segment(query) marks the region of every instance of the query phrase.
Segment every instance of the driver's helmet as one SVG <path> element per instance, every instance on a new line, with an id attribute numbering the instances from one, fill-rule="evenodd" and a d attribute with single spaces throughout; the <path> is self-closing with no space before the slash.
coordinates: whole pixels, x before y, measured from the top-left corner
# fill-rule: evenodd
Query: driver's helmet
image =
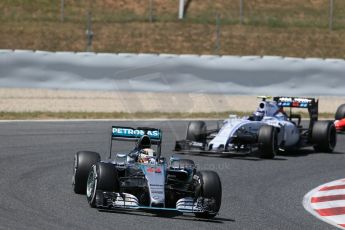
<path id="1" fill-rule="evenodd" d="M 156 151 L 155 153 L 154 149 L 150 148 L 145 148 L 141 150 L 140 151 L 138 157 L 138 162 L 141 163 L 150 163 L 154 161 L 154 157 L 156 156 Z"/>
<path id="2" fill-rule="evenodd" d="M 151 140 L 149 136 L 145 135 L 144 135 L 142 136 L 141 136 L 137 143 L 136 148 L 136 149 L 140 150 L 146 148 L 151 148 Z"/>
<path id="3" fill-rule="evenodd" d="M 253 114 L 253 116 L 252 116 L 254 121 L 261 121 L 265 115 L 266 105 L 266 103 L 264 102 L 260 102 L 260 103 L 257 109 Z"/>
<path id="4" fill-rule="evenodd" d="M 265 111 L 263 110 L 257 110 L 257 111 L 253 113 L 253 120 L 256 121 L 261 121 L 263 118 L 265 114 Z"/>

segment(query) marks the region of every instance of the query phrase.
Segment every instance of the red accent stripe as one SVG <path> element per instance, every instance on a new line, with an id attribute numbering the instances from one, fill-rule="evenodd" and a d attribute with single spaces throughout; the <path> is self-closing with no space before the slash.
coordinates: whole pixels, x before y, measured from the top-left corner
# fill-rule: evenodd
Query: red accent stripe
<path id="1" fill-rule="evenodd" d="M 338 207 L 334 208 L 330 208 L 320 209 L 315 209 L 316 212 L 321 216 L 330 216 L 341 215 L 345 214 L 345 207 Z"/>
<path id="2" fill-rule="evenodd" d="M 336 185 L 334 186 L 329 186 L 323 187 L 318 191 L 323 191 L 334 190 L 341 189 L 345 189 L 345 185 Z"/>
<path id="3" fill-rule="evenodd" d="M 341 200 L 345 200 L 345 195 L 330 195 L 330 196 L 314 197 L 311 198 L 311 203 L 325 202 L 330 201 Z"/>
<path id="4" fill-rule="evenodd" d="M 340 226 L 345 227 L 345 224 L 337 224 Z"/>

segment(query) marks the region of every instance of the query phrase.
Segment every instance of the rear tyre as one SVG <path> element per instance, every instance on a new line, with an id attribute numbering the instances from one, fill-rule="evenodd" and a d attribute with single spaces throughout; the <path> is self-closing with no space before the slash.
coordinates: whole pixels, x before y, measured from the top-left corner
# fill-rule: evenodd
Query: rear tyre
<path id="1" fill-rule="evenodd" d="M 220 179 L 217 173 L 213 171 L 200 171 L 196 173 L 199 178 L 199 182 L 201 185 L 200 192 L 199 196 L 208 199 L 212 199 L 214 202 L 210 210 L 200 213 L 195 213 L 195 216 L 201 218 L 206 218 L 208 219 L 213 218 L 217 215 L 219 211 L 221 206 L 222 192 L 222 187 Z"/>
<path id="2" fill-rule="evenodd" d="M 331 121 L 318 121 L 314 123 L 312 130 L 312 134 L 311 138 L 314 145 L 314 147 L 315 151 L 320 152 L 324 152 L 329 153 L 333 152 L 334 149 L 336 145 L 336 129 L 333 122 Z"/>
<path id="3" fill-rule="evenodd" d="M 260 157 L 266 159 L 273 159 L 275 156 L 278 150 L 278 148 L 277 129 L 275 127 L 267 125 L 263 125 L 265 126 L 260 127 L 258 134 L 258 141 L 259 147 Z"/>
<path id="4" fill-rule="evenodd" d="M 97 152 L 85 151 L 80 151 L 75 154 L 74 159 L 74 169 L 72 181 L 72 184 L 74 192 L 78 194 L 85 194 L 86 192 L 86 185 L 89 172 L 92 165 L 95 164 L 101 160 L 100 156 Z"/>
<path id="5" fill-rule="evenodd" d="M 99 162 L 92 166 L 92 167 L 89 173 L 87 181 L 86 194 L 88 202 L 91 207 L 96 207 L 97 193 L 97 191 L 114 192 L 118 192 L 119 190 L 119 183 L 118 176 L 116 168 L 113 164 L 109 163 Z"/>
<path id="6" fill-rule="evenodd" d="M 206 137 L 207 127 L 205 122 L 203 121 L 191 121 L 188 125 L 186 139 L 190 141 L 202 142 L 203 144 L 206 140 Z"/>
<path id="7" fill-rule="evenodd" d="M 337 110 L 335 114 L 335 120 L 340 120 L 344 118 L 345 118 L 345 104 L 340 105 L 337 109 Z"/>

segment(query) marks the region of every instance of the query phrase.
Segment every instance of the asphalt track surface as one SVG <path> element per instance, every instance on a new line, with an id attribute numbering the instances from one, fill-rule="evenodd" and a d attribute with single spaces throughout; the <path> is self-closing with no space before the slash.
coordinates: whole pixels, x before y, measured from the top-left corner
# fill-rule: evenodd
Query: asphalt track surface
<path id="1" fill-rule="evenodd" d="M 303 209 L 302 200 L 307 192 L 321 184 L 344 177 L 344 162 L 345 136 L 338 136 L 338 144 L 334 154 L 314 153 L 308 148 L 293 155 L 279 155 L 273 160 L 261 160 L 254 156 L 240 157 L 181 156 L 193 159 L 198 165 L 199 169 L 207 169 L 216 170 L 221 177 L 223 188 L 222 206 L 219 215 L 213 220 L 200 220 L 191 215 L 177 215 L 169 212 L 159 215 L 141 212 L 103 212 L 90 208 L 84 195 L 77 195 L 73 193 L 71 184 L 73 157 L 77 150 L 89 150 L 101 152 L 102 160 L 106 158 L 109 146 L 110 125 L 146 126 L 161 127 L 164 133 L 163 153 L 166 157 L 171 155 L 175 139 L 184 138 L 187 121 L 148 121 L 144 122 L 132 121 L 84 121 L 82 122 L 20 122 L 0 123 L 0 229 L 189 229 L 323 229 L 334 229 L 336 228 L 317 219 Z M 129 148 L 128 144 L 116 143 L 114 148 L 123 151 Z"/>

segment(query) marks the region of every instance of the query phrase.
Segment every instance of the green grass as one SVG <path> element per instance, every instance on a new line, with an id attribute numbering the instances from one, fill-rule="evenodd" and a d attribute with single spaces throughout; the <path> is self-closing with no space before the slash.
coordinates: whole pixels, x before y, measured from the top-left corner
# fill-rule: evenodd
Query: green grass
<path id="1" fill-rule="evenodd" d="M 311 4 L 311 0 L 302 0 L 280 1 L 268 0 L 264 1 L 253 0 L 249 1 L 244 1 L 244 21 L 252 25 L 261 25 L 272 27 L 299 26 L 309 26 L 315 28 L 322 28 L 328 25 L 328 0 L 324 0 L 321 4 Z M 148 22 L 149 15 L 148 4 L 147 0 L 126 1 L 122 0 L 111 3 L 104 3 L 104 1 L 92 1 L 70 0 L 65 2 L 65 18 L 66 22 L 85 23 L 87 12 L 92 10 L 95 22 L 114 23 L 139 22 Z M 60 18 L 60 1 L 40 0 L 2 0 L 0 3 L 0 22 L 27 21 L 54 21 L 59 22 Z M 239 0 L 217 0 L 210 2 L 202 0 L 197 1 L 193 0 L 188 9 L 185 21 L 190 23 L 215 24 L 216 13 L 220 15 L 222 19 L 222 24 L 239 24 Z M 153 15 L 156 22 L 178 22 L 177 15 L 177 4 L 170 2 L 161 2 L 157 1 L 153 6 Z M 345 1 L 336 1 L 334 12 L 334 19 L 335 26 L 344 26 L 345 20 Z"/>
<path id="2" fill-rule="evenodd" d="M 244 1 L 244 23 L 240 25 L 239 14 L 239 0 L 217 0 L 213 1 L 197 0 L 192 0 L 184 20 L 177 20 L 178 9 L 176 1 L 154 1 L 153 10 L 154 23 L 149 22 L 148 0 L 137 0 L 133 1 L 121 0 L 113 1 L 99 0 L 95 1 L 75 0 L 65 1 L 65 19 L 63 24 L 60 20 L 60 1 L 40 0 L 0 0 L 0 49 L 26 49 L 56 51 L 85 51 L 86 43 L 85 31 L 88 11 L 92 10 L 93 20 L 93 30 L 95 34 L 93 42 L 93 51 L 100 52 L 177 53 L 214 54 L 216 22 L 216 14 L 220 14 L 220 55 L 271 55 L 300 57 L 345 58 L 345 48 L 344 44 L 345 30 L 345 1 L 335 1 L 333 32 L 328 30 L 328 0 L 280 0 L 256 0 Z"/>

